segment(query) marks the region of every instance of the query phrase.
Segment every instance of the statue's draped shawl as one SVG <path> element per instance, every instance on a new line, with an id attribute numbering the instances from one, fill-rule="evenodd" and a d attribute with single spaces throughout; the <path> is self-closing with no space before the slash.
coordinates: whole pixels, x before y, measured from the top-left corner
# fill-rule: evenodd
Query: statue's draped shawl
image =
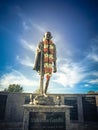
<path id="1" fill-rule="evenodd" d="M 54 43 L 50 40 L 49 41 L 45 40 L 43 41 L 42 41 L 38 44 L 36 56 L 35 61 L 35 70 L 38 72 L 40 72 L 40 68 L 41 56 L 41 50 L 43 52 L 42 59 L 42 65 L 43 73 L 46 74 L 47 74 L 47 73 L 51 75 L 52 73 L 52 64 L 55 60 L 56 62 L 56 47 Z"/>

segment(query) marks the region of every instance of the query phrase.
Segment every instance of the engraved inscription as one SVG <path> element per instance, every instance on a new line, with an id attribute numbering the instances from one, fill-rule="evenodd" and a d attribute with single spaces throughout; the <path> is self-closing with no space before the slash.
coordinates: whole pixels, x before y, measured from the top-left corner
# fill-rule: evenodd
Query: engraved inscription
<path id="1" fill-rule="evenodd" d="M 29 130 L 40 130 L 38 129 L 43 130 L 65 130 L 65 112 L 30 112 L 29 115 Z"/>

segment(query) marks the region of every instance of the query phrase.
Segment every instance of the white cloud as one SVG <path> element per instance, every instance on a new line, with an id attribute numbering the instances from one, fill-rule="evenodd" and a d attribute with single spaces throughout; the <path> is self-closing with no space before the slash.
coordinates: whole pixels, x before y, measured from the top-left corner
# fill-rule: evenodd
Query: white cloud
<path id="1" fill-rule="evenodd" d="M 73 87 L 78 83 L 84 78 L 88 75 L 85 73 L 84 72 L 84 68 L 80 66 L 79 65 L 79 64 L 66 63 L 62 65 L 60 65 L 59 71 L 55 76 L 54 82 L 58 83 L 64 86 L 65 87 Z"/>
<path id="2" fill-rule="evenodd" d="M 34 54 L 36 50 L 36 46 L 35 45 L 30 43 L 27 41 L 23 39 L 20 40 L 23 47 L 28 50 L 33 52 Z"/>
<path id="3" fill-rule="evenodd" d="M 88 58 L 96 62 L 98 62 L 98 55 L 96 54 L 90 54 L 89 53 Z"/>
<path id="4" fill-rule="evenodd" d="M 96 62 L 98 62 L 98 55 L 96 54 L 94 54 L 90 57 Z"/>
<path id="5" fill-rule="evenodd" d="M 90 85 L 88 84 L 84 84 L 85 87 L 90 87 Z"/>
<path id="6" fill-rule="evenodd" d="M 47 30 L 48 29 L 44 27 L 46 26 L 41 26 L 37 24 L 33 24 L 32 22 L 32 25 L 40 32 L 44 34 Z"/>
<path id="7" fill-rule="evenodd" d="M 94 62 L 98 62 L 98 47 L 93 45 L 92 47 L 91 45 L 91 49 L 87 56 L 87 58 L 93 60 Z"/>
<path id="8" fill-rule="evenodd" d="M 24 39 L 20 39 L 21 43 L 24 49 L 25 48 L 25 53 L 24 53 L 25 55 L 23 56 L 18 55 L 16 57 L 16 59 L 21 64 L 28 67 L 33 67 L 33 64 L 34 64 L 34 57 L 36 52 L 36 46 L 34 44 L 30 44 L 27 40 Z M 31 53 L 33 54 L 32 58 L 31 58 Z M 26 52 L 27 49 L 29 52 Z M 31 52 L 30 54 L 29 52 Z"/>
<path id="9" fill-rule="evenodd" d="M 2 87 L 2 90 L 7 87 L 10 85 L 8 84 L 20 84 L 24 89 L 25 91 L 25 89 L 29 90 L 32 89 L 32 91 L 34 87 L 38 86 L 38 81 L 33 79 L 35 79 L 35 76 L 32 76 L 32 79 L 28 78 L 21 73 L 21 72 L 14 70 L 12 70 L 12 72 L 4 74 L 1 78 L 0 81 L 1 79 L 0 83 L 1 81 L 0 86 L 1 89 Z"/>
<path id="10" fill-rule="evenodd" d="M 97 84 L 98 86 L 98 79 L 94 79 L 88 82 L 92 84 Z"/>
<path id="11" fill-rule="evenodd" d="M 98 72 L 93 72 L 92 74 L 97 77 L 98 77 Z"/>
<path id="12" fill-rule="evenodd" d="M 24 21 L 23 22 L 23 26 L 24 30 L 30 30 L 30 26 Z"/>
<path id="13" fill-rule="evenodd" d="M 33 61 L 34 63 L 33 59 L 28 56 L 25 56 L 25 58 L 22 57 L 21 59 L 20 56 L 17 56 L 16 58 L 20 64 L 24 65 L 25 66 L 32 67 L 33 65 Z"/>

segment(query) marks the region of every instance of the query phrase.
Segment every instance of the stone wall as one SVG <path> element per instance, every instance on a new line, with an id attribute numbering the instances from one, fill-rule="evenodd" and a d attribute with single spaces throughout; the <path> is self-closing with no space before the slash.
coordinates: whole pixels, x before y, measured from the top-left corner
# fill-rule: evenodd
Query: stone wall
<path id="1" fill-rule="evenodd" d="M 55 100 L 56 100 L 56 96 L 60 96 L 61 98 L 61 103 L 62 105 L 66 103 L 69 104 L 73 104 L 74 108 L 75 109 L 71 110 L 70 116 L 71 119 L 70 126 L 69 130 L 98 130 L 98 94 L 94 95 L 88 94 L 50 94 L 54 99 Z M 26 103 L 27 105 L 29 102 L 29 97 L 30 93 L 8 93 L 0 92 L 1 97 L 0 102 L 0 117 L 1 115 L 0 122 L 0 128 L 2 128 L 2 130 L 22 130 L 23 116 L 23 109 L 22 105 Z M 88 121 L 89 117 L 88 118 L 84 117 L 89 115 L 89 111 L 91 115 L 91 119 L 89 120 Z M 3 97 L 3 96 L 5 96 L 6 102 Z M 97 114 L 94 116 L 92 115 Z M 94 102 L 94 98 L 95 100 L 95 102 Z M 97 112 L 95 110 L 96 108 Z M 5 111 L 4 109 L 5 106 Z M 86 109 L 87 106 L 87 111 Z M 35 94 L 34 95 L 35 97 Z M 95 120 L 92 120 L 93 119 Z"/>

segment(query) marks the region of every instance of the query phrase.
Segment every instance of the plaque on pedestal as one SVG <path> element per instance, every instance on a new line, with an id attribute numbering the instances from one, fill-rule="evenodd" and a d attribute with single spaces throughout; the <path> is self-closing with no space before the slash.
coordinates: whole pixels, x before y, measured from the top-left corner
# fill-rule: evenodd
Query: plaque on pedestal
<path id="1" fill-rule="evenodd" d="M 65 124 L 65 119 L 66 121 L 65 117 L 65 113 L 63 112 L 30 112 L 29 115 L 29 130 L 44 130 L 42 129 L 47 130 L 47 129 L 50 130 L 52 129 L 53 130 L 57 129 L 55 130 L 65 130 L 66 125 Z"/>

